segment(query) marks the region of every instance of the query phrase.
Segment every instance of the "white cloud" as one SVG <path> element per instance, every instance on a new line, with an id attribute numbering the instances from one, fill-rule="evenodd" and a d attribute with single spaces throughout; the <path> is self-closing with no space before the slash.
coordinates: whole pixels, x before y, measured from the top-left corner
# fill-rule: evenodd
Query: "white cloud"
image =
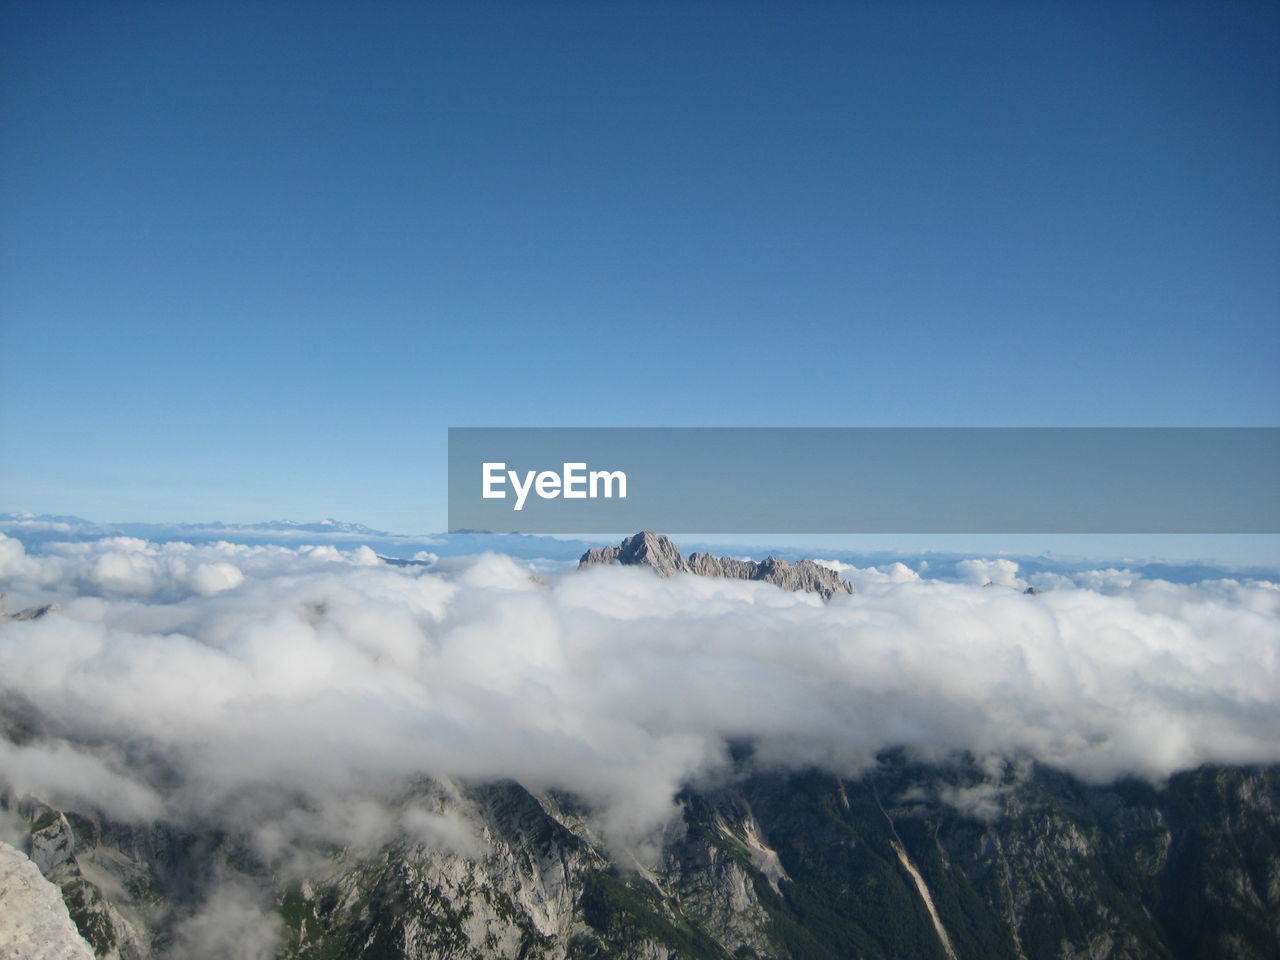
<path id="1" fill-rule="evenodd" d="M 940 799 L 945 803 L 962 812 L 976 818 L 990 821 L 998 818 L 1002 811 L 1003 798 L 1010 791 L 1011 786 L 987 782 L 961 787 L 945 787 L 940 792 Z"/>
<path id="2" fill-rule="evenodd" d="M 281 931 L 281 920 L 257 892 L 231 882 L 222 882 L 212 886 L 210 895 L 197 911 L 178 926 L 173 946 L 166 955 L 174 959 L 191 957 L 222 958 L 229 960 L 269 960 L 276 955 Z"/>
<path id="3" fill-rule="evenodd" d="M 21 746 L 0 737 L 0 777 L 20 795 L 32 793 L 52 802 L 98 807 L 123 820 L 146 820 L 154 818 L 162 812 L 163 805 L 152 789 L 129 778 L 121 769 L 124 765 L 110 748 L 101 751 L 102 757 L 59 741 Z"/>
<path id="4" fill-rule="evenodd" d="M 29 513 L 9 514 L 0 520 L 0 528 L 16 532 L 37 531 L 53 533 L 74 534 L 77 529 L 77 525 L 70 522 L 40 519 Z"/>
<path id="5" fill-rule="evenodd" d="M 1126 569 L 1107 568 L 1079 572 L 1072 577 L 1077 585 L 1093 590 L 1104 592 L 1127 590 L 1135 586 L 1142 579 L 1142 575 Z"/>
<path id="6" fill-rule="evenodd" d="M 862 568 L 837 560 L 815 559 L 815 563 L 833 570 L 852 583 L 857 590 L 864 592 L 889 585 L 915 582 L 921 579 L 920 575 L 914 570 L 899 561 L 882 566 L 873 566 Z"/>
<path id="7" fill-rule="evenodd" d="M 1023 589 L 1027 586 L 1026 582 L 1018 577 L 1019 564 L 1006 558 L 982 559 L 973 558 L 960 561 L 956 565 L 957 570 L 967 583 L 983 586 L 989 583 L 996 585 Z"/>
<path id="8" fill-rule="evenodd" d="M 407 815 L 388 802 L 409 778 L 515 778 L 533 789 L 560 786 L 592 801 L 606 835 L 634 840 L 663 825 L 681 783 L 724 767 L 726 737 L 753 737 L 762 762 L 821 765 L 853 773 L 891 745 L 938 757 L 956 750 L 1046 762 L 1096 780 L 1131 774 L 1156 778 L 1206 762 L 1280 762 L 1280 590 L 1270 583 L 1219 581 L 1193 586 L 1107 576 L 1096 590 L 1064 584 L 1037 597 L 972 585 L 990 580 L 1021 584 L 1011 560 L 975 561 L 965 570 L 972 584 L 924 580 L 901 564 L 855 571 L 864 592 L 827 604 L 765 584 L 688 576 L 663 581 L 647 571 L 613 566 L 534 577 L 529 567 L 501 555 L 443 559 L 433 568 L 386 566 L 355 550 L 109 542 L 57 546 L 32 557 L 0 538 L 1 590 L 62 603 L 62 611 L 34 621 L 0 623 L 0 684 L 25 696 L 59 734 L 7 752 L 0 769 L 32 793 L 91 793 L 139 816 L 237 817 L 254 804 L 264 846 L 283 849 L 291 836 L 318 834 L 365 842 L 404 828 L 458 849 L 467 843 L 434 808 Z M 178 774 L 178 788 L 159 791 L 145 781 L 146 765 L 119 762 L 125 749 L 150 751 Z M 996 797 L 956 793 L 955 803 L 986 813 Z"/>
<path id="9" fill-rule="evenodd" d="M 475 856 L 483 849 L 480 839 L 475 836 L 470 823 L 456 810 L 433 812 L 418 806 L 410 806 L 403 811 L 400 822 L 404 832 L 429 848 L 445 850 L 463 856 Z"/>

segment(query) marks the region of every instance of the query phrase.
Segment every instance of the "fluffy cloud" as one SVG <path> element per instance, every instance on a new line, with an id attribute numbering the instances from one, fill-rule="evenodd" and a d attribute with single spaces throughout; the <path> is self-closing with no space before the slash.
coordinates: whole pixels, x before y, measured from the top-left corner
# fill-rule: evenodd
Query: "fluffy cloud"
<path id="1" fill-rule="evenodd" d="M 207 596 L 239 586 L 247 574 L 261 577 L 337 565 L 379 566 L 377 555 L 367 546 L 343 551 L 329 544 L 290 548 L 246 545 L 223 542 L 195 545 L 181 542 L 155 543 L 131 537 L 111 537 L 85 542 L 48 543 L 40 554 L 28 554 L 20 541 L 0 533 L 0 583 L 14 594 L 33 601 L 72 595 L 116 598 L 132 596 L 149 601 L 178 600 L 192 594 Z"/>
<path id="2" fill-rule="evenodd" d="M 224 957 L 239 960 L 269 960 L 276 956 L 281 924 L 278 916 L 267 908 L 258 892 L 246 886 L 224 881 L 211 886 L 209 898 L 189 917 L 178 926 L 174 944 L 168 956 L 184 957 Z"/>
<path id="3" fill-rule="evenodd" d="M 857 590 L 863 592 L 874 591 L 887 585 L 915 582 L 921 579 L 920 574 L 901 562 L 895 562 L 882 566 L 873 566 L 862 568 L 837 560 L 815 559 L 815 563 L 829 568 L 841 574 L 843 578 L 852 582 Z"/>
<path id="4" fill-rule="evenodd" d="M 691 577 L 661 580 L 645 569 L 603 567 L 534 576 L 530 568 L 500 555 L 441 560 L 431 568 L 386 566 L 366 551 L 106 541 L 51 547 L 37 556 L 0 537 L 1 584 L 18 602 L 60 602 L 61 611 L 33 621 L 0 623 L 0 684 L 45 720 L 46 733 L 19 747 L 7 744 L 0 768 L 24 790 L 54 799 L 91 797 L 119 817 L 238 817 L 247 803 L 280 848 L 294 835 L 335 835 L 374 842 L 388 830 L 408 831 L 456 849 L 473 841 L 436 809 L 391 813 L 362 805 L 362 798 L 393 795 L 409 778 L 514 778 L 531 787 L 571 789 L 592 803 L 607 834 L 631 841 L 663 825 L 678 786 L 724 768 L 727 738 L 752 738 L 761 764 L 818 764 L 854 774 L 890 745 L 937 757 L 957 750 L 1048 763 L 1098 781 L 1128 774 L 1156 778 L 1206 762 L 1280 762 L 1280 591 L 1274 584 L 1218 581 L 1192 586 L 1105 576 L 1105 590 L 1066 585 L 1037 596 L 973 585 L 991 580 L 1020 584 L 1010 561 L 975 561 L 965 571 L 973 584 L 928 580 L 901 566 L 857 571 L 865 592 L 826 603 L 759 583 Z M 956 804 L 981 806 L 986 796 L 956 796 Z M 315 801 L 302 816 L 297 797 Z M 218 917 L 240 908 L 216 904 Z"/>
<path id="5" fill-rule="evenodd" d="M 1014 561 L 1005 558 L 989 559 L 972 558 L 961 561 L 956 564 L 957 573 L 969 583 L 981 586 L 988 584 L 1024 589 L 1027 584 L 1018 577 L 1019 565 Z"/>
<path id="6" fill-rule="evenodd" d="M 5 783 L 20 794 L 52 794 L 79 803 L 96 804 L 112 810 L 124 818 L 142 820 L 156 818 L 164 809 L 159 799 L 149 787 L 134 781 L 119 771 L 123 765 L 119 756 L 109 749 L 101 750 L 101 757 L 62 742 L 32 746 L 19 746 L 0 738 L 0 768 Z"/>

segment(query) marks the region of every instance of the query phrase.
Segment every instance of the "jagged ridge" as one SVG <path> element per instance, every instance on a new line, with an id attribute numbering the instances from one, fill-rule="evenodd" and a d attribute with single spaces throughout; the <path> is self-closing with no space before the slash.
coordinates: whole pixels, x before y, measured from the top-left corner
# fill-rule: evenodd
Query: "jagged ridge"
<path id="1" fill-rule="evenodd" d="M 35 620 L 60 609 L 59 604 L 49 604 L 31 607 L 16 611 L 10 611 L 6 594 L 0 592 L 0 621 L 18 621 Z"/>
<path id="2" fill-rule="evenodd" d="M 695 552 L 684 558 L 671 540 L 664 535 L 645 531 L 624 539 L 618 547 L 591 548 L 580 558 L 579 568 L 612 563 L 649 566 L 661 576 L 669 577 L 679 573 L 692 573 L 696 575 L 767 582 L 789 591 L 817 592 L 827 601 L 837 593 L 854 594 L 854 586 L 835 571 L 805 558 L 793 564 L 771 555 L 761 562 Z"/>

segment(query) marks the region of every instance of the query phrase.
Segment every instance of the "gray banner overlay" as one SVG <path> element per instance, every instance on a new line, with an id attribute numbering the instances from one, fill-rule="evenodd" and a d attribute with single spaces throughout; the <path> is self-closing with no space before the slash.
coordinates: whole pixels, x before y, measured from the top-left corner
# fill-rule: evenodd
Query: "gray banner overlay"
<path id="1" fill-rule="evenodd" d="M 1280 533 L 1280 428 L 452 428 L 449 432 L 449 528 L 531 533 L 617 533 L 644 529 L 680 533 Z M 625 498 L 618 475 L 625 474 Z"/>

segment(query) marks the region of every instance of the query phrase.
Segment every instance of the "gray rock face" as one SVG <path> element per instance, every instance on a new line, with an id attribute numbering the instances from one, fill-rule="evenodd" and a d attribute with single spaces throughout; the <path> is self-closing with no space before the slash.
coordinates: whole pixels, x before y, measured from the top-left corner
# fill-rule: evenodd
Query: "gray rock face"
<path id="1" fill-rule="evenodd" d="M 27 608 L 19 611 L 8 611 L 7 596 L 4 594 L 0 594 L 0 621 L 25 621 L 38 619 L 50 613 L 55 612 L 60 609 L 58 604 L 49 604 L 41 606 Z"/>
<path id="2" fill-rule="evenodd" d="M 144 938 L 89 877 L 102 878 L 110 873 L 116 882 L 108 884 L 109 888 L 122 889 L 146 875 L 146 871 L 114 852 L 104 857 L 99 844 L 100 836 L 87 829 L 89 820 L 78 816 L 82 832 L 78 836 L 66 814 L 37 802 L 27 805 L 25 811 L 30 816 L 31 830 L 28 842 L 30 859 L 48 881 L 56 887 L 76 929 L 100 960 L 144 960 L 151 955 Z"/>
<path id="3" fill-rule="evenodd" d="M 92 960 L 94 953 L 75 927 L 59 889 L 42 875 L 39 867 L 19 851 L 6 843 L 0 841 L 0 956 L 17 960 Z"/>
<path id="4" fill-rule="evenodd" d="M 760 563 L 694 552 L 685 559 L 667 536 L 645 531 L 626 539 L 617 547 L 593 548 L 580 557 L 579 568 L 611 563 L 650 566 L 662 577 L 671 577 L 678 573 L 692 573 L 697 575 L 735 579 L 764 581 L 789 591 L 815 592 L 827 600 L 837 593 L 854 594 L 853 584 L 839 577 L 837 572 L 807 559 L 791 564 L 772 555 Z"/>

